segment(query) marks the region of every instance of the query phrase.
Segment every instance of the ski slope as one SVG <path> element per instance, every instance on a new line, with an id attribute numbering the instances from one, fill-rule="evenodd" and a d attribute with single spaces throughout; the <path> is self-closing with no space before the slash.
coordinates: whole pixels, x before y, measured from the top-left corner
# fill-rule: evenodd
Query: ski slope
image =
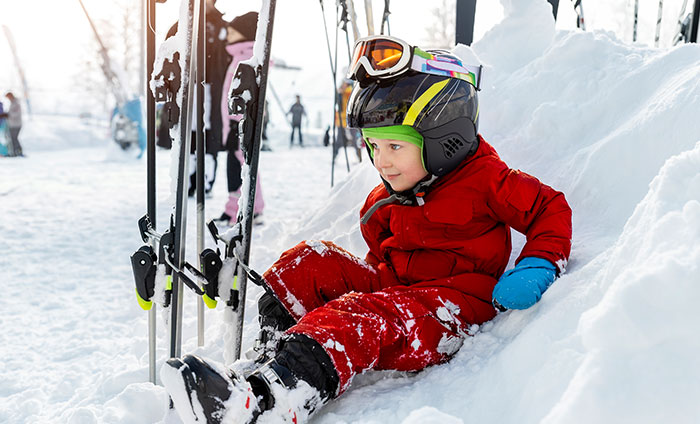
<path id="1" fill-rule="evenodd" d="M 482 326 L 449 363 L 414 374 L 383 372 L 358 376 L 352 389 L 317 415 L 313 423 L 612 423 L 700 423 L 700 339 L 696 336 L 700 323 L 700 154 L 700 45 L 658 49 L 621 42 L 612 32 L 556 31 L 545 1 L 504 1 L 506 18 L 471 48 L 460 46 L 456 52 L 472 63 L 477 60 L 485 66 L 481 98 L 480 131 L 510 166 L 528 172 L 565 193 L 574 213 L 573 247 L 567 271 L 532 309 L 504 313 Z M 27 159 L 0 159 L 0 281 L 4 282 L 0 310 L 0 423 L 134 423 L 177 422 L 171 417 L 164 421 L 167 396 L 161 387 L 148 384 L 147 314 L 137 306 L 128 257 L 141 245 L 135 221 L 145 212 L 145 164 L 117 151 L 107 139 L 105 126 L 67 117 L 35 116 L 22 133 Z M 252 266 L 261 271 L 274 262 L 283 250 L 305 239 L 330 239 L 362 257 L 367 249 L 358 230 L 359 207 L 368 191 L 380 181 L 369 164 L 349 154 L 351 173 L 346 173 L 344 159 L 336 162 L 336 186 L 330 190 L 330 150 L 320 146 L 321 129 L 310 129 L 305 148 L 289 149 L 286 123 L 273 111 L 272 152 L 262 152 L 260 166 L 266 205 L 264 226 L 254 228 Z M 221 310 L 206 312 L 206 344 L 197 348 L 194 295 L 185 298 L 182 350 L 222 362 L 224 330 Z M 169 212 L 169 151 L 158 151 L 158 229 L 164 228 Z M 213 198 L 207 200 L 207 218 L 219 216 L 226 199 L 225 158 L 222 154 Z M 257 331 L 255 300 L 258 290 L 250 286 L 243 348 L 250 346 Z M 158 360 L 161 365 L 169 350 L 164 312 L 158 311 Z M 190 202 L 188 253 L 195 251 L 194 202 Z M 514 257 L 524 241 L 515 237 Z"/>

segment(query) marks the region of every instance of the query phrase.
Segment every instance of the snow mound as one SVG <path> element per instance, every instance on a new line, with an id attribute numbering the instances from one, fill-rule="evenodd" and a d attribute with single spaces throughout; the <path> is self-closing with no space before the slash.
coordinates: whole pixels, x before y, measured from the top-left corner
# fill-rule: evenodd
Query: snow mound
<path id="1" fill-rule="evenodd" d="M 689 328 L 698 326 L 700 319 L 696 301 L 700 296 L 699 274 L 700 270 L 700 143 L 694 149 L 670 158 L 653 181 L 649 191 L 626 224 L 621 237 L 606 256 L 610 258 L 599 273 L 598 283 L 603 296 L 599 303 L 582 315 L 578 328 L 586 356 L 558 403 L 544 422 L 610 422 L 617 419 L 616 411 L 626 410 L 625 419 L 631 422 L 683 422 L 691 416 L 699 417 L 700 409 L 695 400 L 700 397 L 700 362 L 696 354 L 700 349 L 700 341 L 688 333 Z"/>

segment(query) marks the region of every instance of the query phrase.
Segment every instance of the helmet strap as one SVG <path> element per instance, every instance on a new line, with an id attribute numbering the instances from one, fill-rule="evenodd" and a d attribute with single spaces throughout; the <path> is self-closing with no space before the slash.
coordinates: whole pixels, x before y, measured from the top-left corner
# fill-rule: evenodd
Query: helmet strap
<path id="1" fill-rule="evenodd" d="M 437 176 L 430 174 L 430 178 L 425 179 L 417 184 L 411 189 L 400 192 L 397 192 L 393 190 L 388 182 L 382 178 L 382 181 L 390 196 L 375 203 L 361 218 L 361 224 L 366 224 L 367 222 L 377 209 L 384 205 L 394 203 L 398 201 L 400 205 L 415 206 L 421 206 L 425 204 L 425 200 L 423 199 L 428 193 L 431 187 L 431 184 L 439 178 Z"/>

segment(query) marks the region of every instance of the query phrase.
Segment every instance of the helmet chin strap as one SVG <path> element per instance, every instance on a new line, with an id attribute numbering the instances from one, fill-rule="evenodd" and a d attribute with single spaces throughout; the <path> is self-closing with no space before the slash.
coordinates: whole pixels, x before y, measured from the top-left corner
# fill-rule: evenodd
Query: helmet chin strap
<path id="1" fill-rule="evenodd" d="M 366 224 L 374 212 L 382 206 L 396 202 L 402 205 L 413 206 L 415 205 L 422 206 L 425 202 L 423 198 L 428 192 L 432 183 L 438 178 L 437 176 L 430 174 L 428 178 L 421 181 L 411 189 L 397 192 L 393 189 L 387 181 L 382 178 L 382 181 L 390 196 L 375 203 L 361 218 L 361 224 Z"/>

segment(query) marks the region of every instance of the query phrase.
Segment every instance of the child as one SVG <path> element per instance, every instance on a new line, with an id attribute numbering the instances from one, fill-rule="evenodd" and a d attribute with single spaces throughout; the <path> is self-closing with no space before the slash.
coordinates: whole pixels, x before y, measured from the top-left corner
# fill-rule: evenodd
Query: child
<path id="1" fill-rule="evenodd" d="M 261 414 L 287 422 L 302 422 L 316 409 L 347 390 L 354 376 L 370 369 L 418 370 L 448 361 L 460 348 L 471 327 L 494 318 L 497 309 L 525 309 L 536 303 L 563 268 L 570 252 L 571 212 L 563 194 L 539 182 L 535 177 L 510 169 L 478 133 L 478 102 L 476 90 L 480 69 L 464 67 L 458 58 L 441 52 L 425 52 L 393 37 L 376 36 L 358 40 L 348 76 L 357 81 L 347 107 L 348 126 L 361 129 L 372 161 L 384 183 L 372 190 L 361 210 L 361 232 L 370 249 L 364 261 L 329 242 L 305 241 L 285 253 L 264 275 L 267 292 L 259 300 L 262 347 L 266 347 L 250 373 L 222 370 L 191 355 L 167 361 L 160 374 L 179 414 L 184 418 L 242 423 L 255 422 Z M 510 227 L 528 236 L 513 270 L 504 273 L 511 251 Z"/>
<path id="2" fill-rule="evenodd" d="M 252 11 L 233 19 L 227 27 L 227 42 L 226 51 L 232 58 L 224 79 L 223 90 L 221 98 L 221 110 L 223 126 L 223 139 L 227 152 L 227 177 L 229 196 L 224 212 L 216 221 L 226 225 L 231 225 L 236 223 L 238 211 L 238 203 L 241 193 L 242 180 L 241 175 L 243 159 L 243 155 L 238 142 L 239 129 L 238 124 L 243 116 L 237 115 L 228 115 L 228 92 L 236 69 L 239 63 L 252 57 L 258 18 L 258 13 Z M 261 217 L 264 207 L 260 178 L 257 178 L 254 208 L 255 222 L 261 224 Z"/>

